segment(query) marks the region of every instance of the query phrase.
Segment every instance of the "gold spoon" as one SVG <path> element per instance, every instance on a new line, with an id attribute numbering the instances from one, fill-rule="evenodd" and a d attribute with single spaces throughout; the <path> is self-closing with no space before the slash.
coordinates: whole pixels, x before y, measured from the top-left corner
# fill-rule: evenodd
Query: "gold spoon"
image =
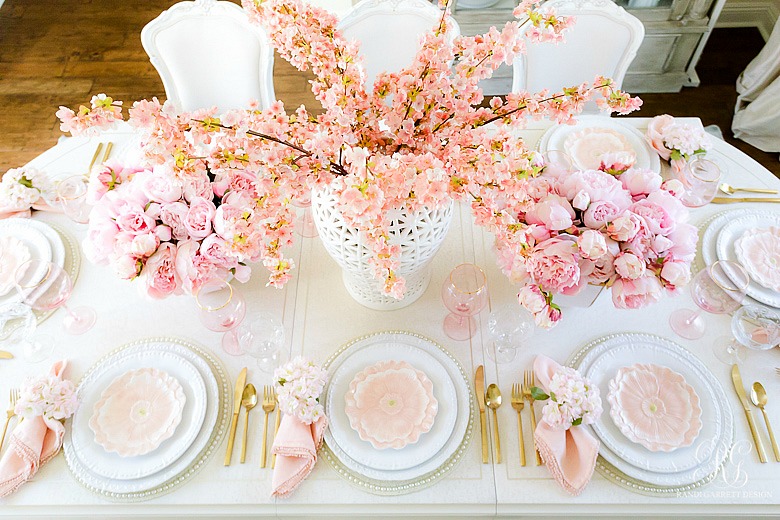
<path id="1" fill-rule="evenodd" d="M 719 186 L 719 190 L 724 193 L 730 195 L 740 191 L 745 192 L 756 193 L 773 194 L 777 194 L 779 191 L 771 189 L 749 188 L 740 188 L 734 187 L 726 183 L 721 183 Z"/>
<path id="2" fill-rule="evenodd" d="M 253 384 L 249 383 L 244 387 L 241 404 L 245 409 L 245 418 L 243 432 L 242 448 L 241 450 L 240 463 L 245 463 L 246 454 L 248 419 L 249 411 L 256 406 L 258 400 L 256 388 Z"/>
<path id="3" fill-rule="evenodd" d="M 497 410 L 502 402 L 501 392 L 496 384 L 490 384 L 486 391 L 486 404 L 493 412 L 493 422 L 496 451 L 496 463 L 502 463 L 501 450 L 497 412 Z"/>
<path id="4" fill-rule="evenodd" d="M 751 400 L 755 406 L 759 407 L 763 414 L 772 446 L 775 455 L 776 461 L 780 462 L 780 450 L 776 441 L 774 435 L 765 407 L 767 403 L 768 399 L 766 391 L 762 384 L 759 382 L 754 382 L 751 391 Z"/>

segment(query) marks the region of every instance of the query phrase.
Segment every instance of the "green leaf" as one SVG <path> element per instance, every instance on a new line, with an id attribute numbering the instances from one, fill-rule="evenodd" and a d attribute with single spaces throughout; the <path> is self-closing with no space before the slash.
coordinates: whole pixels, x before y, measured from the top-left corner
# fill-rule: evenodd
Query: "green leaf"
<path id="1" fill-rule="evenodd" d="M 672 150 L 670 157 L 671 160 L 679 160 L 683 158 L 683 157 L 682 153 L 678 150 L 674 149 L 676 150 Z"/>
<path id="2" fill-rule="evenodd" d="M 582 422 L 582 417 L 578 418 L 572 422 L 572 426 L 577 426 L 581 424 Z"/>
<path id="3" fill-rule="evenodd" d="M 531 393 L 532 397 L 534 400 L 543 401 L 549 399 L 550 396 L 545 393 L 542 389 L 535 386 L 531 388 Z"/>
<path id="4" fill-rule="evenodd" d="M 550 395 L 550 399 L 553 401 L 557 402 L 557 398 L 555 394 L 551 390 Z"/>
<path id="5" fill-rule="evenodd" d="M 34 188 L 34 186 L 31 180 L 26 177 L 27 176 L 22 175 L 18 182 L 22 185 L 28 188 Z"/>

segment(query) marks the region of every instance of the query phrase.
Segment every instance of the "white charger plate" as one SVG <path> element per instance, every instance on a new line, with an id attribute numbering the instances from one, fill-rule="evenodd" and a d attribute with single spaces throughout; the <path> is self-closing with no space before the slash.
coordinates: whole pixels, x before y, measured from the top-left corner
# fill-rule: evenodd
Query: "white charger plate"
<path id="1" fill-rule="evenodd" d="M 754 211 L 738 217 L 734 216 L 724 223 L 718 232 L 715 244 L 716 253 L 719 260 L 725 260 L 739 263 L 735 248 L 735 243 L 745 231 L 772 227 L 780 227 L 780 214 L 765 209 L 765 211 Z M 772 289 L 762 286 L 751 278 L 745 294 L 758 301 L 776 308 L 780 308 L 780 293 Z"/>
<path id="2" fill-rule="evenodd" d="M 587 128 L 602 128 L 612 130 L 619 133 L 626 138 L 636 154 L 636 161 L 635 166 L 652 170 L 661 173 L 661 163 L 658 155 L 646 142 L 643 134 L 637 129 L 614 118 L 597 115 L 581 115 L 576 118 L 576 125 L 555 125 L 549 128 L 541 138 L 538 146 L 541 153 L 550 150 L 561 150 L 566 151 L 564 145 L 568 137 Z"/>
<path id="3" fill-rule="evenodd" d="M 74 451 L 87 468 L 96 474 L 110 479 L 123 480 L 139 479 L 161 471 L 180 458 L 195 439 L 203 424 L 206 410 L 206 387 L 202 376 L 192 364 L 176 353 L 153 351 L 136 352 L 123 356 L 116 356 L 98 368 L 90 379 L 79 386 L 80 407 L 72 418 L 72 443 Z M 116 453 L 108 452 L 95 441 L 95 436 L 88 423 L 94 412 L 94 406 L 100 400 L 102 393 L 116 378 L 129 371 L 147 367 L 153 367 L 166 372 L 181 384 L 186 398 L 181 420 L 173 436 L 162 442 L 158 448 L 147 454 L 133 457 L 121 457 Z"/>
<path id="4" fill-rule="evenodd" d="M 452 434 L 457 418 L 457 397 L 452 378 L 441 363 L 421 349 L 403 343 L 387 342 L 367 346 L 354 352 L 345 359 L 331 378 L 327 395 L 326 408 L 330 426 L 329 431 L 335 444 L 342 448 L 355 462 L 377 470 L 402 470 L 412 468 L 426 461 L 441 450 Z M 381 450 L 374 448 L 368 441 L 363 441 L 352 427 L 345 411 L 345 397 L 356 374 L 367 367 L 386 360 L 404 361 L 426 374 L 433 384 L 434 395 L 438 402 L 438 411 L 431 430 L 421 435 L 417 442 L 398 450 L 390 448 Z"/>
<path id="5" fill-rule="evenodd" d="M 143 478 L 128 480 L 112 479 L 98 475 L 88 469 L 73 448 L 71 420 L 67 426 L 63 447 L 67 464 L 77 481 L 91 491 L 113 500 L 126 501 L 146 500 L 169 492 L 175 489 L 199 470 L 220 443 L 226 433 L 230 412 L 228 401 L 230 390 L 226 372 L 217 358 L 203 348 L 182 340 L 166 338 L 153 338 L 133 342 L 109 354 L 96 363 L 86 374 L 78 386 L 89 381 L 94 371 L 115 357 L 123 357 L 144 351 L 169 352 L 177 355 L 189 362 L 197 369 L 206 386 L 206 410 L 203 424 L 194 441 L 179 459 L 161 471 Z"/>
<path id="6" fill-rule="evenodd" d="M 465 452 L 472 437 L 474 425 L 473 397 L 468 377 L 458 361 L 445 349 L 428 339 L 413 333 L 399 331 L 381 332 L 358 338 L 343 346 L 325 362 L 324 367 L 333 374 L 353 352 L 370 345 L 386 342 L 404 344 L 419 348 L 430 355 L 445 368 L 455 387 L 456 395 L 457 419 L 452 434 L 443 448 L 426 462 L 407 470 L 395 471 L 387 471 L 370 468 L 356 462 L 335 443 L 330 432 L 326 429 L 324 456 L 340 475 L 353 484 L 370 493 L 381 495 L 398 495 L 415 491 L 434 484 L 456 466 Z M 326 387 L 326 397 L 330 387 Z"/>
<path id="7" fill-rule="evenodd" d="M 50 242 L 47 238 L 35 225 L 31 225 L 33 221 L 27 218 L 10 218 L 8 219 L 0 220 L 0 237 L 13 237 L 19 240 L 28 249 L 31 260 L 40 260 L 46 262 L 52 261 L 52 247 Z M 12 290 L 0 296 L 0 305 L 19 302 L 22 298 L 21 294 L 15 289 Z M 40 264 L 36 272 L 31 274 L 30 281 L 31 284 L 37 283 L 43 278 L 47 271 L 46 264 Z"/>
<path id="8" fill-rule="evenodd" d="M 678 489 L 691 489 L 711 480 L 722 465 L 734 440 L 734 419 L 723 388 L 705 365 L 688 351 L 670 340 L 653 335 L 637 333 L 620 333 L 598 339 L 590 343 L 574 356 L 571 366 L 586 374 L 594 363 L 605 353 L 627 344 L 637 345 L 636 352 L 624 350 L 622 367 L 649 360 L 657 364 L 665 365 L 683 374 L 701 396 L 705 392 L 693 384 L 694 377 L 715 395 L 714 406 L 720 414 L 720 436 L 716 438 L 699 437 L 700 441 L 689 447 L 662 455 L 672 458 L 679 456 L 685 450 L 698 451 L 702 463 L 687 470 L 674 473 L 661 473 L 641 468 L 623 459 L 602 442 L 599 453 L 608 464 L 604 471 L 625 486 L 637 490 L 650 493 L 663 493 Z M 713 418 L 705 416 L 703 407 L 702 422 L 711 422 Z M 636 480 L 636 482 L 622 482 L 623 476 Z M 610 420 L 606 409 L 601 420 Z M 652 350 L 652 354 L 642 354 L 643 349 Z M 595 381 L 604 392 L 602 381 Z M 633 444 L 630 440 L 624 438 L 625 444 Z M 615 375 L 610 373 L 605 384 Z M 595 429 L 591 428 L 594 435 L 599 438 Z M 621 475 L 614 475 L 613 469 L 617 470 Z M 647 454 L 655 454 L 647 450 Z"/>

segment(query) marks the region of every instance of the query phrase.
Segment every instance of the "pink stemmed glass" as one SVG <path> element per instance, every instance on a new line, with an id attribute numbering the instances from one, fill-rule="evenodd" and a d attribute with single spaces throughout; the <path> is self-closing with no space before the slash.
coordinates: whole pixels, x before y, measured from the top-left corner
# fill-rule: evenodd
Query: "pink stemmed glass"
<path id="1" fill-rule="evenodd" d="M 237 356 L 244 353 L 235 329 L 240 325 L 246 315 L 246 306 L 244 298 L 226 281 L 219 279 L 213 279 L 202 284 L 195 294 L 196 303 L 200 310 L 200 320 L 210 330 L 217 332 L 225 332 L 222 339 L 222 348 L 228 354 Z"/>
<path id="2" fill-rule="evenodd" d="M 444 332 L 451 338 L 457 340 L 466 340 L 472 337 L 476 331 L 476 322 L 474 318 L 487 304 L 488 298 L 487 280 L 484 271 L 474 264 L 467 263 L 459 265 L 453 269 L 443 285 L 442 292 L 442 298 L 445 305 L 451 312 L 444 319 Z"/>
<path id="3" fill-rule="evenodd" d="M 64 328 L 67 333 L 75 335 L 82 334 L 91 329 L 96 320 L 96 314 L 93 308 L 85 307 L 70 308 L 65 304 L 71 295 L 73 286 L 71 278 L 63 268 L 56 264 L 38 259 L 32 259 L 19 266 L 15 274 L 15 283 L 23 303 L 35 310 L 46 312 L 62 307 L 68 312 L 63 321 Z"/>
<path id="4" fill-rule="evenodd" d="M 296 226 L 296 232 L 301 236 L 305 238 L 311 238 L 319 236 L 311 211 L 311 191 L 307 191 L 304 197 L 293 201 L 294 206 L 303 210 L 301 218 L 299 222 Z"/>
<path id="5" fill-rule="evenodd" d="M 705 321 L 701 315 L 703 311 L 716 314 L 729 314 L 740 307 L 749 283 L 749 276 L 742 266 L 734 262 L 728 261 L 717 261 L 698 273 L 691 282 L 691 290 L 692 298 L 699 308 L 698 310 L 680 309 L 671 314 L 669 321 L 671 328 L 682 337 L 693 340 L 701 338 L 705 331 Z"/>
<path id="6" fill-rule="evenodd" d="M 683 204 L 688 207 L 698 207 L 703 206 L 710 202 L 716 195 L 721 174 L 720 169 L 714 162 L 700 158 L 695 158 L 684 166 L 678 177 L 685 187 L 685 190 L 680 199 Z"/>

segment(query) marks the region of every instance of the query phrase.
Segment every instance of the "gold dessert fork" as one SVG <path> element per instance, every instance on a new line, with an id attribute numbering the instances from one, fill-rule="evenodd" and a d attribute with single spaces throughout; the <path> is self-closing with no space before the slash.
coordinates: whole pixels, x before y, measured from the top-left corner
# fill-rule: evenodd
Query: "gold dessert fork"
<path id="1" fill-rule="evenodd" d="M 534 434 L 536 427 L 536 420 L 534 406 L 534 399 L 531 392 L 531 389 L 534 385 L 535 378 L 532 370 L 526 370 L 524 373 L 524 379 L 522 391 L 524 399 L 528 401 L 530 410 L 533 444 L 536 460 L 536 465 L 541 465 L 541 458 L 536 446 L 536 442 Z"/>
<path id="2" fill-rule="evenodd" d="M 512 387 L 511 398 L 511 404 L 517 415 L 518 437 L 520 464 L 522 466 L 526 466 L 526 457 L 525 452 L 522 419 L 522 415 L 521 413 L 524 407 L 523 395 L 519 384 L 515 383 Z"/>
<path id="3" fill-rule="evenodd" d="M 0 438 L 0 451 L 2 448 L 9 423 L 12 417 L 16 415 L 15 411 L 15 407 L 17 402 L 19 398 L 19 389 L 14 388 L 10 390 L 10 402 L 9 407 L 7 411 L 7 418 L 4 426 L 2 435 Z"/>
<path id="4" fill-rule="evenodd" d="M 269 414 L 274 411 L 276 405 L 275 392 L 272 386 L 264 386 L 262 408 L 265 414 L 264 421 L 262 443 L 261 468 L 265 468 L 267 464 L 267 435 Z"/>

